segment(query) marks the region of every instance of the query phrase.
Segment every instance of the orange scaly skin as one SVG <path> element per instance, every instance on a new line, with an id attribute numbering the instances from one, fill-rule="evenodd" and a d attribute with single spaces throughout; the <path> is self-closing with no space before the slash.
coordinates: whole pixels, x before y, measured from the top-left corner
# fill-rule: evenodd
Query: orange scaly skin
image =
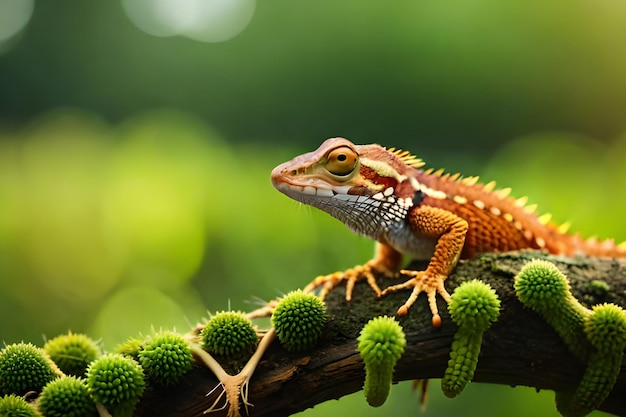
<path id="1" fill-rule="evenodd" d="M 412 293 L 397 313 L 404 316 L 422 291 L 427 294 L 435 327 L 441 324 L 435 299 L 438 292 L 448 303 L 450 296 L 444 287 L 444 282 L 460 258 L 472 258 L 476 253 L 509 251 L 523 249 L 545 249 L 551 253 L 571 256 L 577 254 L 611 257 L 626 257 L 626 244 L 615 245 L 611 239 L 601 242 L 566 233 L 566 227 L 549 223 L 549 216 L 535 216 L 535 206 L 526 206 L 526 198 L 514 199 L 508 197 L 509 189 L 494 190 L 496 183 L 479 184 L 477 177 L 461 178 L 459 174 L 452 175 L 423 169 L 423 162 L 405 151 L 384 148 L 378 145 L 356 145 L 343 138 L 332 138 L 325 141 L 316 151 L 299 156 L 276 167 L 272 172 L 272 182 L 277 189 L 295 200 L 320 208 L 343 222 L 354 232 L 378 241 L 376 256 L 363 265 L 317 278 L 306 287 L 305 292 L 321 287 L 321 298 L 342 281 L 346 279 L 346 299 L 350 300 L 355 281 L 365 278 L 378 297 L 403 289 L 412 289 Z M 406 282 L 380 290 L 372 272 L 381 272 L 389 276 L 399 272 L 409 277 Z M 425 271 L 401 270 L 403 253 L 418 259 L 430 259 Z"/>

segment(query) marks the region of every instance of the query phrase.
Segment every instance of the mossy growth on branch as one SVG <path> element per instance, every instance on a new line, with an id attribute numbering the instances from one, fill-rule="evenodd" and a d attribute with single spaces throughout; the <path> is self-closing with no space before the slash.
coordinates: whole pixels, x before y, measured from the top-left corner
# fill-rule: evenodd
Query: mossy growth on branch
<path id="1" fill-rule="evenodd" d="M 404 352 L 406 341 L 404 331 L 398 322 L 393 317 L 381 316 L 370 320 L 362 329 L 358 341 L 358 350 L 364 362 L 366 375 L 363 391 L 369 406 L 378 407 L 384 404 L 390 391 L 394 369 L 397 362 Z"/>
<path id="2" fill-rule="evenodd" d="M 222 311 L 212 316 L 206 324 L 200 333 L 200 339 L 202 348 L 213 355 L 224 357 L 247 357 L 253 353 L 258 343 L 258 339 L 255 328 L 250 320 L 242 312 L 226 311 Z"/>
<path id="3" fill-rule="evenodd" d="M 90 364 L 87 371 L 87 386 L 93 399 L 107 409 L 110 413 L 116 417 L 132 416 L 133 409 L 142 396 L 145 386 L 143 369 L 134 359 L 118 354 L 106 354 Z"/>
<path id="4" fill-rule="evenodd" d="M 43 348 L 50 357 L 65 374 L 77 376 L 84 376 L 88 365 L 94 360 L 101 355 L 101 350 L 94 340 L 83 334 L 70 333 L 55 337 L 46 342 Z"/>
<path id="5" fill-rule="evenodd" d="M 281 345 L 287 350 L 291 352 L 303 351 L 312 348 L 318 341 L 321 335 L 327 320 L 324 302 L 317 296 L 313 294 L 307 294 L 300 290 L 296 290 L 289 293 L 279 301 L 275 308 L 271 317 L 271 321 Z"/>
<path id="6" fill-rule="evenodd" d="M 568 348 L 581 362 L 585 362 L 589 353 L 589 347 L 584 330 L 585 319 L 589 312 L 571 293 L 569 282 L 565 276 L 555 265 L 548 261 L 535 259 L 527 263 L 515 277 L 514 285 L 517 296 L 521 303 L 538 313 L 556 330 Z"/>
<path id="7" fill-rule="evenodd" d="M 0 397 L 0 416 L 5 417 L 42 417 L 38 411 L 22 397 L 14 394 L 11 394 Z"/>
<path id="8" fill-rule="evenodd" d="M 178 383 L 182 378 L 192 367 L 193 359 L 190 346 L 187 340 L 181 335 L 168 331 L 164 331 L 148 338 L 142 349 L 138 353 L 139 362 L 143 368 L 149 381 L 162 386 L 172 386 Z"/>
<path id="9" fill-rule="evenodd" d="M 18 343 L 7 345 L 0 353 L 0 394 L 12 394 L 23 395 L 31 391 L 39 392 L 46 384 L 61 374 L 58 368 L 51 360 L 44 350 L 29 343 Z"/>
<path id="10" fill-rule="evenodd" d="M 452 398 L 459 394 L 472 379 L 477 365 L 482 342 L 483 334 L 499 317 L 500 302 L 494 290 L 487 284 L 479 280 L 473 280 L 461 284 L 452 294 L 448 309 L 452 319 L 458 327 L 453 339 L 448 364 L 441 382 L 442 390 L 446 396 Z"/>
<path id="11" fill-rule="evenodd" d="M 55 379 L 47 384 L 43 389 L 37 401 L 37 409 L 46 417 L 95 417 L 99 415 L 95 404 L 89 393 L 85 380 L 74 376 L 68 376 Z"/>

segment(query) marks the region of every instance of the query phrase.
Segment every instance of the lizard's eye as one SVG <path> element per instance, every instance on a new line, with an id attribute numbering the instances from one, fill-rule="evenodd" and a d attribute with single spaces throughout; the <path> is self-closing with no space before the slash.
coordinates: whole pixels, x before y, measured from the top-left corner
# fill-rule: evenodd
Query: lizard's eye
<path id="1" fill-rule="evenodd" d="M 340 176 L 345 176 L 353 172 L 357 164 L 358 155 L 350 148 L 345 146 L 342 146 L 331 151 L 327 156 L 326 169 L 332 174 Z"/>

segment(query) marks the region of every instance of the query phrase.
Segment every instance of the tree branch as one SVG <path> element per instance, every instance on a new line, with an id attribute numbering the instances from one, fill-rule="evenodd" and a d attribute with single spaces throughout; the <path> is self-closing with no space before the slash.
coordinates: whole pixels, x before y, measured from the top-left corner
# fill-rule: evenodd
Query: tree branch
<path id="1" fill-rule="evenodd" d="M 574 295 L 582 302 L 589 305 L 609 301 L 626 307 L 626 263 L 615 260 L 582 257 L 570 258 L 550 256 L 540 252 L 518 252 L 502 254 L 488 254 L 473 260 L 461 262 L 445 284 L 450 293 L 463 281 L 478 278 L 490 284 L 499 295 L 502 305 L 501 318 L 485 333 L 480 357 L 474 381 L 534 387 L 540 389 L 558 390 L 572 387 L 581 377 L 584 368 L 568 351 L 556 333 L 535 313 L 522 307 L 515 296 L 513 288 L 513 277 L 525 262 L 533 258 L 545 258 L 555 263 L 569 277 Z M 381 315 L 394 316 L 397 309 L 406 300 L 407 292 L 396 293 L 377 300 L 365 283 L 358 283 L 351 303 L 344 302 L 345 292 L 343 286 L 331 291 L 326 301 L 330 319 L 323 339 L 314 350 L 305 354 L 289 354 L 276 341 L 265 355 L 250 384 L 249 400 L 255 406 L 249 410 L 251 416 L 287 416 L 328 400 L 337 398 L 361 390 L 364 379 L 363 364 L 356 350 L 356 340 L 363 325 L 373 317 Z M 442 328 L 433 328 L 425 297 L 421 296 L 406 317 L 399 318 L 407 337 L 407 347 L 396 368 L 395 381 L 441 377 L 447 364 L 452 337 L 456 328 L 447 314 L 445 302 L 438 300 L 443 322 Z M 201 416 L 215 399 L 218 392 L 206 397 L 218 382 L 208 369 L 197 366 L 190 372 L 185 380 L 174 388 L 148 390 L 137 410 L 135 416 Z M 626 368 L 623 367 L 613 392 L 600 408 L 604 411 L 621 415 L 626 415 L 626 397 L 616 394 L 626 392 Z M 396 281 L 382 278 L 379 282 L 382 288 Z M 604 290 L 595 280 L 608 284 L 608 291 Z M 227 415 L 224 409 L 211 415 L 216 416 Z"/>

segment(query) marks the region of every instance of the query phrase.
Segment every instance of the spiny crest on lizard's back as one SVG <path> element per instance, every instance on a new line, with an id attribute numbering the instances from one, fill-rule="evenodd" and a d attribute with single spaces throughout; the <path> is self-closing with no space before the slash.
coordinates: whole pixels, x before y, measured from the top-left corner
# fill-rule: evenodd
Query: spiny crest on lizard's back
<path id="1" fill-rule="evenodd" d="M 393 148 L 386 149 L 390 152 L 394 154 L 403 162 L 409 166 L 418 169 L 422 168 L 426 163 L 421 159 L 412 154 L 408 151 L 403 150 L 392 147 Z"/>
<path id="2" fill-rule="evenodd" d="M 549 213 L 540 215 L 536 214 L 537 204 L 528 204 L 528 197 L 524 196 L 519 198 L 510 197 L 511 188 L 496 189 L 496 182 L 492 181 L 485 184 L 479 183 L 479 176 L 462 177 L 459 173 L 453 174 L 447 173 L 442 169 L 429 168 L 421 172 L 420 182 L 424 182 L 438 191 L 430 196 L 451 200 L 460 205 L 468 204 L 481 211 L 505 220 L 516 229 L 522 232 L 528 241 L 534 241 L 537 248 L 548 249 L 553 253 L 572 255 L 580 253 L 598 256 L 626 256 L 626 241 L 616 245 L 612 238 L 600 241 L 595 237 L 584 239 L 578 234 L 569 235 L 570 222 L 566 222 L 560 225 L 551 221 L 553 216 Z M 424 176 L 429 177 L 433 180 L 429 182 Z"/>
<path id="3" fill-rule="evenodd" d="M 561 226 L 550 223 L 551 215 L 547 214 L 540 216 L 535 215 L 536 204 L 527 205 L 528 197 L 514 198 L 510 197 L 511 188 L 496 189 L 496 182 L 492 181 L 484 184 L 479 182 L 479 176 L 462 177 L 460 173 L 453 174 L 447 173 L 442 169 L 430 168 L 420 172 L 419 181 L 435 191 L 422 187 L 424 193 L 438 200 L 450 200 L 461 206 L 465 206 L 468 212 L 481 212 L 493 217 L 502 219 L 512 227 L 522 233 L 527 241 L 534 242 L 533 246 L 539 248 L 546 248 L 546 240 L 540 231 L 544 226 L 558 234 L 563 234 L 567 230 L 568 224 Z M 562 245 L 554 243 L 558 246 Z"/>

